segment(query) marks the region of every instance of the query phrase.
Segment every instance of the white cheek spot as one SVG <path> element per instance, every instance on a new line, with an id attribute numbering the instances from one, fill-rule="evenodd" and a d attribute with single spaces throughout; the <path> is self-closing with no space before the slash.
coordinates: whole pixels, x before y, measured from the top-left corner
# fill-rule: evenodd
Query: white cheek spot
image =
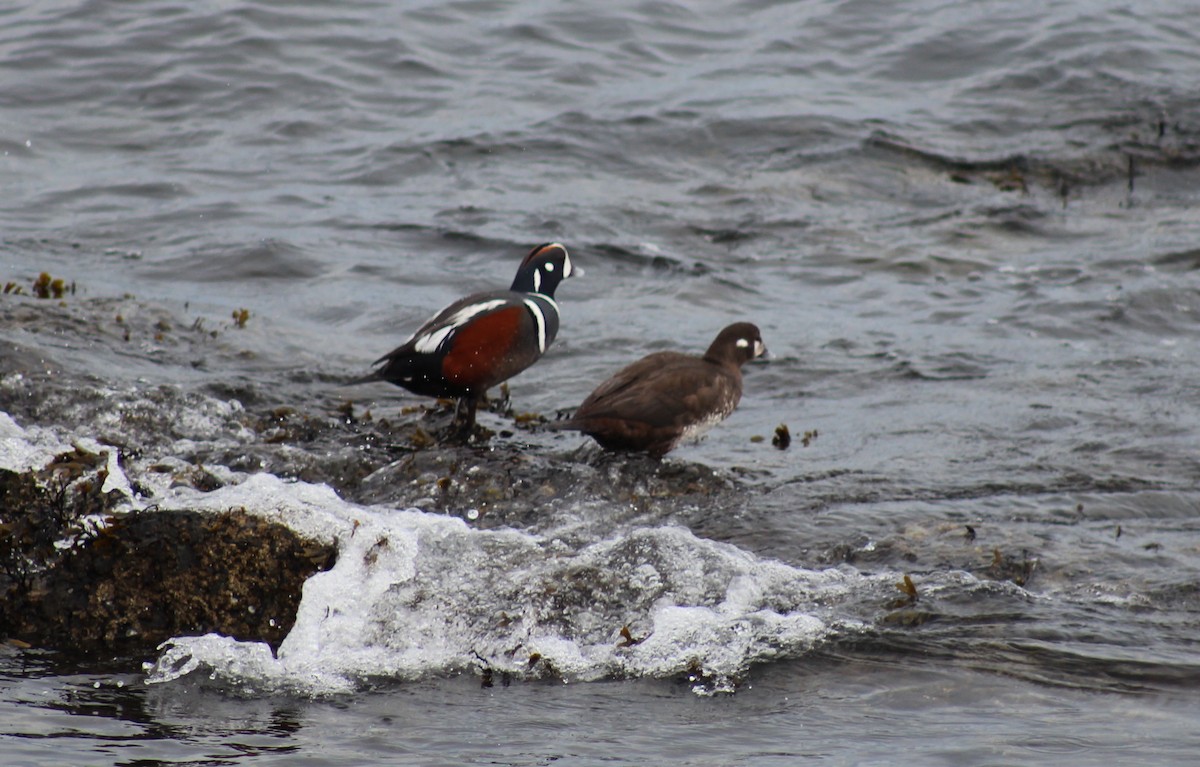
<path id="1" fill-rule="evenodd" d="M 549 272 L 553 272 L 554 270 L 554 264 L 551 262 L 544 264 L 545 271 Z"/>
<path id="2" fill-rule="evenodd" d="M 740 337 L 736 342 L 736 346 L 739 348 L 747 348 L 750 346 L 750 342 L 746 339 Z"/>

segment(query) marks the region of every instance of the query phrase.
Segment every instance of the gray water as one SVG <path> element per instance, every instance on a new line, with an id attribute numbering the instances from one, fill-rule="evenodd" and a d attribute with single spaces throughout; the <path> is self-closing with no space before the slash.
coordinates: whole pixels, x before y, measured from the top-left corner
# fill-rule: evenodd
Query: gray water
<path id="1" fill-rule="evenodd" d="M 652 350 L 702 350 L 725 323 L 756 321 L 774 357 L 748 368 L 742 406 L 701 444 L 672 453 L 666 471 L 714 471 L 720 493 L 628 511 L 601 497 L 473 520 L 475 527 L 571 541 L 570 554 L 665 526 L 687 529 L 698 552 L 724 551 L 847 579 L 846 592 L 780 608 L 816 616 L 830 629 L 811 644 L 750 655 L 714 690 L 678 674 L 628 670 L 591 679 L 528 678 L 484 688 L 469 656 L 337 692 L 290 693 L 198 674 L 147 685 L 141 657 L 86 664 L 38 649 L 3 651 L 0 748 L 10 764 L 878 764 L 1193 764 L 1197 748 L 1200 539 L 1200 276 L 1200 29 L 1196 4 L 863 2 L 614 3 L 599 11 L 543 2 L 414 4 L 44 2 L 0 12 L 0 280 L 28 287 L 43 270 L 76 286 L 62 301 L 0 295 L 0 407 L 23 427 L 133 447 L 126 472 L 169 459 L 332 484 L 348 502 L 424 506 L 408 487 L 359 485 L 338 473 L 359 447 L 326 432 L 283 451 L 245 423 L 283 404 L 330 420 L 342 402 L 393 420 L 420 400 L 384 386 L 340 388 L 440 307 L 466 292 L 508 284 L 519 257 L 537 242 L 562 240 L 587 275 L 561 285 L 562 331 L 549 355 L 509 384 L 516 410 L 548 414 L 573 406 L 614 369 Z M 585 474 L 598 461 L 575 435 L 518 430 L 492 447 Z M 892 609 L 905 573 L 922 593 L 915 610 Z M 769 444 L 781 422 L 797 437 L 788 451 Z"/>

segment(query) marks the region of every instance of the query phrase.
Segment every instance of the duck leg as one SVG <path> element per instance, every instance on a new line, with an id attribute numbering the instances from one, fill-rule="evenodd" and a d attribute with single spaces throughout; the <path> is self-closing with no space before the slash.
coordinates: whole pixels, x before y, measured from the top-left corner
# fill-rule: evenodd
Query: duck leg
<path id="1" fill-rule="evenodd" d="M 475 429 L 476 413 L 478 406 L 478 398 L 474 396 L 464 396 L 457 401 L 455 415 L 447 434 L 451 441 L 460 441 L 464 443 L 469 441 Z"/>

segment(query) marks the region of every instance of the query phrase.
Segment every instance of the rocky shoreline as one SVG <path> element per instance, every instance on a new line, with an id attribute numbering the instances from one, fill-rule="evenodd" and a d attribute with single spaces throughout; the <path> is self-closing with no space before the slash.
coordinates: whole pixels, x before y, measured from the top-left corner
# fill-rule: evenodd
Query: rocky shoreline
<path id="1" fill-rule="evenodd" d="M 292 627 L 305 580 L 336 562 L 336 542 L 311 540 L 253 509 L 197 510 L 159 507 L 160 500 L 179 488 L 204 495 L 259 472 L 330 487 L 348 502 L 457 515 L 477 527 L 511 526 L 532 529 L 562 521 L 555 515 L 577 501 L 604 502 L 618 514 L 663 516 L 687 503 L 735 502 L 737 481 L 698 464 L 609 456 L 590 445 L 565 453 L 537 430 L 543 415 L 513 412 L 504 396 L 493 404 L 495 433 L 481 427 L 470 445 L 443 445 L 435 438 L 452 416 L 446 402 L 405 408 L 377 417 L 344 397 L 334 381 L 295 383 L 284 405 L 278 384 L 246 382 L 187 389 L 176 384 L 93 380 L 70 371 L 28 341 L 5 343 L 0 358 L 0 515 L 0 642 L 85 655 L 108 654 L 146 657 L 168 638 L 213 632 L 277 646 Z M 20 296 L 5 305 L 2 320 L 38 338 L 81 334 L 94 339 L 101 358 L 120 353 L 127 339 L 150 338 L 171 357 L 239 355 L 235 325 L 215 332 L 150 307 L 105 299 L 59 302 Z"/>

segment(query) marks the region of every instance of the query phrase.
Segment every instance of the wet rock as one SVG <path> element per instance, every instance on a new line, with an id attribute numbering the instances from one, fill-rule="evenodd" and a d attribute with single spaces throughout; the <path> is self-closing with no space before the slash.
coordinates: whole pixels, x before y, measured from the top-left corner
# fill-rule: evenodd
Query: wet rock
<path id="1" fill-rule="evenodd" d="M 34 473 L 0 471 L 0 636 L 36 645 L 83 653 L 108 652 L 143 654 L 170 637 L 216 631 L 237 638 L 279 644 L 293 625 L 303 582 L 316 571 L 330 567 L 336 554 L 331 546 L 306 541 L 287 528 L 239 510 L 216 514 L 184 511 L 145 511 L 109 516 L 101 523 L 94 493 L 69 486 L 47 485 Z"/>
<path id="2" fill-rule="evenodd" d="M 733 479 L 702 465 L 675 461 L 659 462 L 644 456 L 610 455 L 589 446 L 568 454 L 545 453 L 502 441 L 486 449 L 439 446 L 415 451 L 374 471 L 348 494 L 354 502 L 412 506 L 459 515 L 480 527 L 510 526 L 534 529 L 554 516 L 559 508 L 575 508 L 580 504 L 602 504 L 606 509 L 621 508 L 633 516 L 655 508 L 660 518 L 703 500 L 710 502 L 736 495 L 738 485 Z"/>

